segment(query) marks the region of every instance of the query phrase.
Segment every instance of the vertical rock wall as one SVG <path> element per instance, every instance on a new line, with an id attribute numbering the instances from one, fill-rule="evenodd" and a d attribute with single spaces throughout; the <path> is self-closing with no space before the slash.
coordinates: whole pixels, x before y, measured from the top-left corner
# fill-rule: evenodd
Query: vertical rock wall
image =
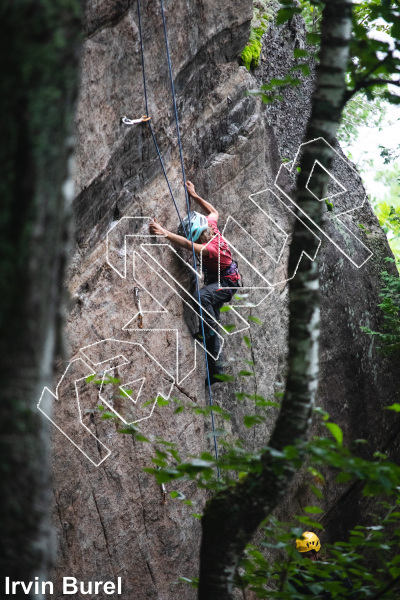
<path id="1" fill-rule="evenodd" d="M 178 219 L 148 125 L 120 126 L 120 117 L 135 118 L 145 113 L 137 3 L 87 0 L 85 40 L 77 123 L 78 142 L 75 207 L 77 236 L 69 280 L 72 304 L 68 322 L 70 360 L 76 359 L 55 404 L 57 422 L 65 427 L 71 422 L 70 437 L 86 452 L 86 456 L 58 431 L 54 432 L 54 481 L 55 513 L 59 542 L 59 562 L 54 575 L 60 591 L 60 578 L 68 573 L 81 580 L 113 580 L 122 576 L 124 600 L 195 598 L 195 589 L 176 583 L 179 576 L 196 576 L 200 526 L 190 513 L 201 511 L 206 497 L 190 483 L 180 482 L 178 490 L 194 501 L 192 508 L 173 498 L 163 505 L 161 490 L 143 468 L 151 466 L 152 446 L 118 433 L 113 421 L 100 419 L 98 386 L 82 381 L 91 371 L 106 372 L 123 380 L 134 392 L 145 375 L 148 396 L 169 392 L 183 402 L 207 403 L 204 387 L 204 359 L 191 338 L 197 322 L 182 288 L 193 289 L 193 275 L 181 259 L 189 257 L 156 245 L 147 235 L 147 217 L 154 217 L 174 231 Z M 286 346 L 287 303 L 286 266 L 293 215 L 273 184 L 283 158 L 292 158 L 301 142 L 309 107 L 312 79 L 304 79 L 298 88 L 285 91 L 283 102 L 266 107 L 245 92 L 260 83 L 236 60 L 248 37 L 253 2 L 165 1 L 165 8 L 183 150 L 187 178 L 195 183 L 198 193 L 219 207 L 221 228 L 234 245 L 248 295 L 253 305 L 223 315 L 225 323 L 235 323 L 237 333 L 225 336 L 225 357 L 232 375 L 254 363 L 254 375 L 213 386 L 213 402 L 233 412 L 232 433 L 243 437 L 249 447 L 259 447 L 267 438 L 275 417 L 274 410 L 264 428 L 245 429 L 242 414 L 255 412 L 250 401 L 238 402 L 234 392 L 246 391 L 270 397 L 283 389 Z M 323 321 L 321 403 L 344 428 L 347 439 L 368 435 L 368 424 L 354 418 L 361 404 L 374 414 L 399 384 L 386 378 L 382 395 L 375 373 L 389 373 L 391 365 L 374 355 L 370 341 L 357 328 L 364 317 L 372 324 L 377 320 L 378 273 L 388 246 L 369 207 L 361 215 L 374 240 L 374 257 L 362 270 L 351 267 L 331 244 L 322 243 Z M 186 211 L 159 2 L 141 2 L 145 67 L 149 112 L 163 162 L 180 213 Z M 172 406 L 158 407 L 140 424 L 144 436 L 174 441 L 184 455 L 198 454 L 201 449 L 210 449 L 209 422 L 189 412 L 175 414 Z M 262 66 L 256 77 L 268 80 L 293 64 L 293 48 L 304 43 L 304 30 L 298 17 L 279 30 L 272 25 L 264 42 Z M 111 383 L 104 391 L 105 401 L 129 422 L 135 413 L 147 417 L 145 405 L 131 407 Z M 74 381 L 78 379 L 83 424 L 90 430 L 77 427 Z M 138 326 L 134 286 L 140 286 L 144 323 L 143 331 Z M 383 424 L 379 434 L 370 441 L 381 448 L 387 438 L 389 424 Z M 335 503 L 342 492 L 332 488 L 327 501 Z M 246 328 L 248 315 L 256 316 L 263 322 Z M 130 366 L 123 365 L 112 359 L 123 353 Z M 284 176 L 283 189 L 290 194 L 290 176 Z M 366 301 L 355 312 L 355 294 Z M 243 335 L 250 337 L 251 349 L 243 342 Z M 303 503 L 302 488 L 298 488 L 298 502 Z M 326 221 L 334 236 L 335 225 Z M 351 185 L 360 190 L 359 179 Z"/>

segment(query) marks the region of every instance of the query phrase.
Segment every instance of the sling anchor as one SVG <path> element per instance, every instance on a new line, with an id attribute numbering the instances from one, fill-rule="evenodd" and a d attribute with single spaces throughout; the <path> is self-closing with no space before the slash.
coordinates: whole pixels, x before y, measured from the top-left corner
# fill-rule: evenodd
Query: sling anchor
<path id="1" fill-rule="evenodd" d="M 167 497 L 167 493 L 164 482 L 161 485 L 162 499 L 163 497 L 162 504 L 166 504 L 167 502 L 166 495 Z"/>
<path id="2" fill-rule="evenodd" d="M 137 119 L 129 119 L 125 116 L 124 115 L 121 119 L 121 124 L 127 125 L 129 126 L 143 122 L 146 122 L 150 120 L 152 118 L 146 115 L 143 115 L 143 116 Z"/>
<path id="3" fill-rule="evenodd" d="M 139 311 L 138 318 L 138 326 L 139 328 L 143 328 L 143 316 L 141 308 L 140 297 L 140 291 L 138 287 L 135 287 L 134 289 L 135 297 L 137 305 Z"/>

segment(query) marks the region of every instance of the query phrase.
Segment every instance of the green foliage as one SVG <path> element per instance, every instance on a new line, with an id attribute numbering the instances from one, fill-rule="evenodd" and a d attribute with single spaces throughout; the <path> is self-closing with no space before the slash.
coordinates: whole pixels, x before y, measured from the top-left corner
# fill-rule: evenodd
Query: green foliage
<path id="1" fill-rule="evenodd" d="M 311 441 L 287 447 L 281 452 L 267 446 L 255 450 L 248 450 L 240 439 L 227 441 L 224 430 L 217 430 L 221 452 L 218 460 L 209 452 L 201 452 L 199 456 L 182 456 L 176 443 L 158 438 L 149 442 L 154 446 L 153 467 L 144 470 L 153 474 L 159 484 L 173 484 L 173 491 L 169 493 L 172 500 L 194 508 L 196 503 L 181 492 L 179 482 L 191 480 L 200 488 L 214 492 L 223 488 L 245 485 L 249 474 L 258 474 L 262 468 L 262 453 L 268 453 L 274 462 L 274 468 L 279 475 L 284 464 L 291 463 L 297 470 L 305 458 L 308 466 L 302 478 L 316 499 L 288 522 L 281 522 L 270 516 L 261 528 L 258 545 L 249 544 L 241 560 L 236 576 L 236 585 L 244 591 L 251 590 L 257 598 L 292 600 L 311 598 L 323 598 L 322 592 L 330 591 L 332 599 L 352 597 L 348 591 L 349 579 L 358 600 L 377 597 L 385 592 L 385 598 L 397 598 L 399 593 L 400 557 L 400 531 L 397 526 L 400 509 L 400 466 L 393 463 L 382 452 L 376 452 L 372 460 L 367 460 L 349 450 L 343 443 L 343 433 L 338 425 L 329 421 L 329 415 L 323 409 L 315 409 L 322 422 L 334 438 L 314 437 Z M 363 495 L 374 499 L 376 516 L 371 515 L 369 522 L 354 525 L 346 540 L 324 545 L 321 552 L 322 560 L 314 562 L 304 558 L 295 550 L 295 539 L 301 537 L 303 530 L 322 531 L 324 511 L 321 505 L 324 494 L 325 481 L 322 471 L 334 473 L 338 485 L 356 485 L 361 487 Z M 269 407 L 278 405 L 258 395 L 243 394 L 248 399 L 253 401 L 257 413 L 243 416 L 246 427 L 256 427 L 266 421 Z M 229 421 L 232 415 L 220 407 L 201 406 L 173 399 L 173 403 L 182 410 L 206 416 L 212 411 Z M 179 580 L 196 587 L 198 580 L 183 572 Z M 123 431 L 140 440 L 139 428 Z M 307 587 L 300 593 L 296 582 L 298 578 Z M 193 518 L 200 518 L 199 512 L 193 512 Z M 398 405 L 394 405 L 389 409 L 398 411 Z M 217 467 L 222 476 L 217 478 Z"/>
<path id="2" fill-rule="evenodd" d="M 250 90 L 248 93 L 249 95 L 260 96 L 265 103 L 270 103 L 276 100 L 282 100 L 283 96 L 280 94 L 276 94 L 276 88 L 283 88 L 287 86 L 295 86 L 300 85 L 301 81 L 298 77 L 293 77 L 290 72 L 282 78 L 273 78 L 268 84 L 264 84 L 257 90 Z M 296 68 L 302 69 L 305 68 L 309 70 L 309 66 L 305 64 L 301 66 L 298 65 L 290 70 L 291 72 Z"/>
<path id="3" fill-rule="evenodd" d="M 259 62 L 261 53 L 262 46 L 261 39 L 267 28 L 267 15 L 263 15 L 259 22 L 259 26 L 251 29 L 249 40 L 241 54 L 242 63 L 249 71 L 254 69 L 259 66 Z"/>
<path id="4" fill-rule="evenodd" d="M 331 599 L 356 598 L 360 600 L 382 597 L 393 600 L 399 596 L 400 554 L 400 539 L 396 525 L 399 514 L 399 498 L 389 504 L 382 502 L 378 508 L 383 517 L 375 517 L 371 525 L 357 526 L 349 532 L 349 540 L 324 545 L 320 552 L 321 558 L 317 563 L 303 557 L 295 549 L 295 540 L 301 537 L 306 519 L 298 519 L 302 527 L 293 523 L 281 522 L 271 516 L 263 528 L 263 538 L 258 546 L 249 545 L 241 562 L 240 574 L 237 578 L 238 587 L 251 590 L 258 598 L 278 598 L 282 600 L 296 600 L 312 598 L 326 598 L 329 591 Z M 274 556 L 276 560 L 265 560 L 265 550 Z M 315 509 L 321 510 L 317 507 L 306 507 L 305 512 L 310 512 Z M 319 522 L 315 522 L 318 530 L 321 526 Z"/>
<path id="5" fill-rule="evenodd" d="M 268 22 L 273 16 L 275 8 L 275 1 L 270 2 L 270 0 L 261 0 L 254 4 L 250 35 L 248 42 L 242 52 L 241 57 L 242 64 L 250 71 L 258 67 L 262 48 L 262 37 L 268 26 Z"/>
<path id="6" fill-rule="evenodd" d="M 399 1 L 363 0 L 353 4 L 353 25 L 350 46 L 350 59 L 347 71 L 347 84 L 348 90 L 344 101 L 344 105 L 354 97 L 355 102 L 350 105 L 344 115 L 340 136 L 347 142 L 365 113 L 367 109 L 360 104 L 360 95 L 365 95 L 368 100 L 382 99 L 394 104 L 400 104 L 400 95 L 393 94 L 387 87 L 389 82 L 400 87 L 400 22 Z M 323 2 L 319 0 L 302 0 L 298 3 L 293 0 L 280 0 L 281 7 L 276 16 L 276 25 L 282 25 L 289 21 L 297 14 L 301 14 L 304 18 L 307 30 L 307 43 L 318 47 L 320 43 L 320 33 L 319 29 L 322 13 Z M 258 90 L 251 92 L 262 97 L 263 101 L 268 103 L 281 99 L 281 95 L 272 93 L 275 87 L 285 85 L 298 85 L 295 78 L 290 78 L 290 71 L 284 79 L 274 83 L 270 82 Z M 384 41 L 373 35 L 374 31 L 388 33 L 392 39 L 388 41 Z M 299 68 L 304 69 L 303 74 L 307 75 L 309 71 L 307 63 Z M 299 49 L 295 49 L 294 58 L 300 58 Z"/>
<path id="7" fill-rule="evenodd" d="M 269 22 L 273 20 L 277 9 L 277 5 L 276 0 L 256 0 L 258 1 L 253 3 L 253 17 L 251 23 L 251 27 L 249 40 L 241 54 L 241 62 L 249 71 L 254 69 L 259 66 L 260 57 L 262 45 L 262 37 L 267 29 Z"/>
<path id="8" fill-rule="evenodd" d="M 343 110 L 341 121 L 337 136 L 342 145 L 346 146 L 354 143 L 358 137 L 360 127 L 365 127 L 376 128 L 381 125 L 385 116 L 387 107 L 387 103 L 382 100 L 382 92 L 377 91 L 373 101 L 369 101 L 360 93 L 356 94 L 351 100 L 349 100 Z"/>
<path id="9" fill-rule="evenodd" d="M 374 171 L 374 180 L 380 183 L 383 191 L 379 192 L 379 196 L 372 198 L 371 202 L 375 213 L 387 237 L 391 249 L 397 261 L 400 261 L 400 165 L 395 162 L 399 149 L 398 147 L 388 148 L 380 146 L 381 156 L 384 160 L 384 166 L 379 170 L 376 169 L 375 162 L 373 158 L 364 159 L 362 155 L 357 165 L 360 172 L 370 171 Z M 355 137 L 358 136 L 357 127 L 354 127 Z M 384 114 L 385 107 L 382 103 L 381 108 Z"/>
<path id="10" fill-rule="evenodd" d="M 324 424 L 325 426 L 336 440 L 339 445 L 342 445 L 343 439 L 343 433 L 341 429 L 337 424 L 329 422 L 325 422 Z"/>
<path id="11" fill-rule="evenodd" d="M 294 58 L 302 60 L 295 63 L 283 77 L 271 79 L 268 83 L 264 84 L 258 89 L 249 91 L 248 94 L 251 95 L 260 96 L 265 103 L 271 103 L 277 100 L 282 100 L 283 96 L 278 92 L 288 86 L 296 86 L 300 84 L 299 74 L 306 76 L 310 75 L 310 67 L 308 63 L 305 59 L 310 56 L 315 56 L 306 49 L 294 48 Z M 300 14 L 303 10 L 303 5 L 294 4 L 291 0 L 281 0 L 281 9 L 277 12 L 276 19 L 277 24 L 283 24 L 288 21 L 296 14 Z M 314 32 L 309 32 L 308 37 L 309 43 L 319 43 L 319 36 Z M 308 8 L 312 5 L 307 3 Z"/>
<path id="12" fill-rule="evenodd" d="M 292 0 L 280 0 L 281 8 L 278 12 L 276 21 L 278 25 L 283 24 L 293 18 L 297 14 L 301 14 L 304 20 L 306 26 L 308 43 L 313 44 L 318 44 L 320 39 L 320 25 L 322 14 L 323 2 L 316 0 L 299 0 L 299 3 L 295 2 Z"/>
<path id="13" fill-rule="evenodd" d="M 350 49 L 351 53 L 351 58 L 348 69 L 348 78 L 349 98 L 361 89 L 366 95 L 371 100 L 381 86 L 384 90 L 382 96 L 387 100 L 395 104 L 400 103 L 400 96 L 395 95 L 387 89 L 386 81 L 392 81 L 399 85 L 400 61 L 398 54 L 400 47 L 400 17 L 398 0 L 390 1 L 370 0 L 365 0 L 353 4 L 353 29 Z M 392 41 L 376 39 L 371 34 L 372 30 L 383 31 L 392 37 Z"/>
<path id="14" fill-rule="evenodd" d="M 396 162 L 391 166 L 386 166 L 376 174 L 376 181 L 381 182 L 385 187 L 385 192 L 384 200 L 396 207 L 400 208 L 400 164 Z M 388 156 L 390 151 L 387 149 L 383 149 L 380 155 L 387 153 L 386 164 L 389 164 L 390 160 Z M 393 148 L 392 153 L 397 152 Z"/>
<path id="15" fill-rule="evenodd" d="M 261 326 L 262 325 L 262 321 L 259 318 L 252 315 L 248 316 L 248 321 L 249 321 L 253 322 Z"/>
<path id="16" fill-rule="evenodd" d="M 381 275 L 384 285 L 380 294 L 382 300 L 378 306 L 379 306 L 383 314 L 383 330 L 378 332 L 372 330 L 367 326 L 361 328 L 364 332 L 370 335 L 375 336 L 380 343 L 379 347 L 382 352 L 388 354 L 400 351 L 400 278 L 385 271 Z M 386 259 L 390 261 L 394 259 Z"/>
<path id="17" fill-rule="evenodd" d="M 397 159 L 400 157 L 400 146 L 399 144 L 396 148 L 390 149 L 380 146 L 379 147 L 381 151 L 381 155 L 384 159 L 384 165 L 388 164 Z"/>
<path id="18" fill-rule="evenodd" d="M 385 202 L 375 204 L 374 206 L 377 217 L 382 228 L 387 236 L 389 244 L 393 253 L 397 259 L 400 259 L 400 205 L 397 209 L 392 205 L 390 205 Z"/>
<path id="19" fill-rule="evenodd" d="M 254 69 L 259 66 L 259 62 L 261 51 L 262 46 L 261 41 L 262 36 L 265 31 L 265 28 L 260 27 L 251 30 L 249 41 L 243 50 L 241 54 L 241 59 L 243 64 L 249 71 Z"/>
<path id="20" fill-rule="evenodd" d="M 311 2 L 308 0 L 300 0 L 300 5 L 302 8 L 302 15 L 304 19 L 307 31 L 312 34 L 319 34 L 322 14 L 322 10 L 323 4 L 317 1 Z"/>
<path id="21" fill-rule="evenodd" d="M 303 6 L 293 2 L 293 0 L 280 0 L 281 7 L 277 14 L 276 21 L 277 25 L 281 25 L 289 21 L 297 14 L 301 14 L 303 10 Z"/>
<path id="22" fill-rule="evenodd" d="M 378 220 L 386 235 L 391 249 L 397 261 L 400 261 L 400 165 L 395 163 L 390 167 L 390 163 L 396 159 L 399 148 L 388 149 L 381 146 L 381 155 L 384 159 L 384 163 L 386 166 L 375 173 L 375 180 L 384 185 L 384 194 L 378 198 L 373 198 L 372 203 L 373 208 Z"/>
<path id="23" fill-rule="evenodd" d="M 333 211 L 334 206 L 332 202 L 331 202 L 327 199 L 325 199 L 325 203 L 327 207 L 327 209 L 329 212 Z"/>

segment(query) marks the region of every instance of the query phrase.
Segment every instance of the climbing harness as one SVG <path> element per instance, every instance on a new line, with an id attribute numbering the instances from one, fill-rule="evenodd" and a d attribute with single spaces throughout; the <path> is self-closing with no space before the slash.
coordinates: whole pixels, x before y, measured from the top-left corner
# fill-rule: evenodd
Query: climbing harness
<path id="1" fill-rule="evenodd" d="M 144 115 L 140 118 L 136 119 L 129 119 L 125 116 L 121 118 L 121 123 L 122 123 L 129 126 L 140 123 L 149 121 L 151 118 L 151 117 Z"/>
<path id="2" fill-rule="evenodd" d="M 168 67 L 173 104 L 177 135 L 180 159 L 186 203 L 188 226 L 192 246 L 193 262 L 196 275 L 196 285 L 197 299 L 199 306 L 199 311 L 205 358 L 210 407 L 214 406 L 213 405 L 207 351 L 205 341 L 205 335 L 199 283 L 197 271 L 197 264 L 193 242 L 189 201 L 187 189 L 182 147 L 179 126 L 179 122 L 173 78 L 169 47 L 167 34 L 163 0 L 160 0 L 161 13 L 162 17 Z M 184 229 L 184 224 L 177 205 L 166 171 L 149 116 L 147 121 L 164 176 L 176 211 L 182 227 Z M 138 23 L 140 42 L 143 83 L 146 114 L 149 115 L 144 56 L 140 6 L 140 0 L 137 0 Z M 214 414 L 211 407 L 211 416 L 214 444 L 215 455 L 218 462 L 218 448 L 215 430 Z M 217 465 L 217 470 L 218 478 L 220 478 L 220 470 Z M 131 125 L 131 120 L 127 119 L 127 125 Z"/>
<path id="3" fill-rule="evenodd" d="M 139 311 L 138 318 L 138 324 L 139 328 L 143 328 L 143 315 L 141 307 L 140 298 L 140 291 L 138 287 L 134 287 L 134 292 L 137 305 Z"/>

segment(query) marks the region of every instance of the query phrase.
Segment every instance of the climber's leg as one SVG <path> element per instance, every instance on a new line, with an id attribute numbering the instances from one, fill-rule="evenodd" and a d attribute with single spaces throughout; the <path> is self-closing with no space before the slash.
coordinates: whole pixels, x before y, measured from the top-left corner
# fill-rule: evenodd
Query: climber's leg
<path id="1" fill-rule="evenodd" d="M 224 303 L 230 301 L 232 295 L 232 291 L 224 287 L 223 288 L 216 282 L 203 287 L 200 291 L 200 295 L 204 325 L 206 348 L 208 352 L 207 357 L 210 380 L 211 384 L 215 383 L 220 380 L 215 379 L 214 376 L 223 374 L 224 366 L 223 359 L 220 353 L 220 340 L 219 336 L 215 334 L 213 330 L 218 330 L 218 325 L 220 318 L 220 309 Z M 202 330 L 200 322 L 200 328 L 197 337 L 201 339 Z M 209 382 L 206 377 L 206 384 Z M 196 309 L 199 312 L 198 306 Z"/>
<path id="2" fill-rule="evenodd" d="M 210 328 L 217 330 L 217 325 L 215 321 L 219 322 L 220 314 L 220 309 L 224 303 L 230 301 L 232 295 L 231 290 L 221 286 L 216 282 L 205 286 L 200 289 L 200 297 L 202 309 L 203 319 L 205 323 L 205 334 L 207 339 L 211 334 L 213 337 L 214 333 Z M 199 308 L 196 304 L 196 312 L 200 313 Z M 200 332 L 202 330 L 200 322 Z"/>
<path id="3" fill-rule="evenodd" d="M 216 282 L 205 286 L 200 289 L 200 297 L 204 322 L 204 328 L 206 348 L 208 352 L 207 358 L 210 378 L 210 383 L 213 384 L 221 380 L 216 379 L 214 375 L 222 375 L 224 372 L 224 363 L 222 355 L 220 352 L 220 337 L 214 333 L 213 329 L 217 331 L 220 318 L 220 310 L 224 303 L 229 302 L 232 297 L 232 289 L 221 286 Z M 198 334 L 196 334 L 196 339 L 202 339 L 201 321 Z M 196 312 L 200 313 L 198 305 L 196 304 Z M 208 384 L 208 377 L 204 383 Z M 237 287 L 234 283 L 232 286 Z"/>

